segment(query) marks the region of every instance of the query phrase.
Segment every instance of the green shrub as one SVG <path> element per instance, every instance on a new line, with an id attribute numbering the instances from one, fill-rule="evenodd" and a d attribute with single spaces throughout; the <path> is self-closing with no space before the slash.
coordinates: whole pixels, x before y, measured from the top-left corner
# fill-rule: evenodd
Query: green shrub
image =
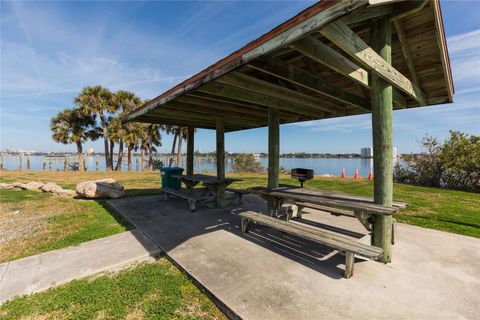
<path id="1" fill-rule="evenodd" d="M 433 187 L 438 187 L 475 192 L 480 192 L 480 137 L 463 133 L 456 131 L 450 131 L 450 137 L 442 143 L 430 136 L 426 136 L 422 141 L 425 152 L 421 154 L 408 156 L 404 158 L 404 163 L 395 165 L 394 173 L 394 179 L 398 182 Z"/>
<path id="2" fill-rule="evenodd" d="M 241 172 L 262 172 L 263 168 L 261 164 L 257 161 L 256 160 L 253 154 L 240 154 L 235 157 L 232 168 L 234 172 L 238 173 Z"/>

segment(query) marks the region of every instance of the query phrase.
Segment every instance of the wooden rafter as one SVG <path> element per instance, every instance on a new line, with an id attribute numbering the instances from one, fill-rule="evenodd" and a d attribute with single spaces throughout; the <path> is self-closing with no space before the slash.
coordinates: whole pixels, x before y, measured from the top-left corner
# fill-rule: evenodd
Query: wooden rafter
<path id="1" fill-rule="evenodd" d="M 269 96 L 286 101 L 303 105 L 309 107 L 322 110 L 334 114 L 342 114 L 342 110 L 336 106 L 320 99 L 287 88 L 238 72 L 232 72 L 223 76 L 216 80 L 217 82 L 260 94 Z"/>
<path id="2" fill-rule="evenodd" d="M 400 42 L 401 48 L 413 83 L 418 87 L 420 88 L 420 83 L 419 83 L 417 75 L 409 47 L 402 24 L 400 20 L 395 20 L 394 23 L 397 33 L 398 38 Z"/>
<path id="3" fill-rule="evenodd" d="M 325 115 L 325 111 L 290 102 L 264 95 L 234 87 L 229 86 L 219 83 L 212 82 L 197 89 L 198 91 L 207 93 L 214 95 L 226 97 L 259 105 L 276 108 L 280 110 L 302 114 L 312 119 L 317 118 L 323 118 Z"/>
<path id="4" fill-rule="evenodd" d="M 320 29 L 320 33 L 342 50 L 362 65 L 368 68 L 415 100 L 421 105 L 426 105 L 426 97 L 422 90 L 387 62 L 367 44 L 344 23 L 340 21 L 336 21 L 331 23 Z"/>
<path id="5" fill-rule="evenodd" d="M 292 45 L 291 46 L 292 48 L 313 60 L 351 79 L 356 83 L 366 88 L 370 89 L 369 82 L 369 76 L 368 71 L 359 66 L 327 45 L 311 36 L 308 36 Z M 400 106 L 405 106 L 406 104 L 405 98 L 395 90 L 394 93 L 394 102 Z"/>
<path id="6" fill-rule="evenodd" d="M 294 66 L 281 61 L 277 59 L 268 59 L 264 61 L 257 61 L 250 64 L 248 66 L 257 70 L 284 80 L 299 86 L 321 94 L 352 106 L 361 108 L 366 110 L 370 110 L 370 105 L 367 100 L 347 92 L 341 89 L 336 87 L 330 83 L 321 79 L 310 73 Z"/>

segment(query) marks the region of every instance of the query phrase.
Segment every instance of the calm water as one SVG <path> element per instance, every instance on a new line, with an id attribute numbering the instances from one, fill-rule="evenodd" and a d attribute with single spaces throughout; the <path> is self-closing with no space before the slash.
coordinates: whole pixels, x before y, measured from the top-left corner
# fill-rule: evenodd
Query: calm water
<path id="1" fill-rule="evenodd" d="M 347 158 L 311 158 L 307 159 L 301 158 L 280 158 L 280 166 L 286 169 L 296 168 L 297 167 L 313 169 L 316 175 L 329 174 L 336 176 L 340 176 L 342 168 L 345 168 L 346 176 L 353 176 L 355 169 L 358 169 L 360 176 L 368 176 L 370 168 L 374 168 L 372 159 Z M 42 170 L 44 159 L 46 163 L 46 170 L 63 170 L 64 166 L 64 160 L 59 158 L 50 159 L 43 156 L 30 156 L 30 170 Z M 215 159 L 203 159 L 195 159 L 195 171 L 200 172 L 205 171 L 212 172 L 216 172 L 216 164 Z M 19 156 L 3 156 L 3 163 L 4 169 L 19 170 Z M 96 170 L 96 156 L 85 156 L 85 163 L 88 171 L 92 171 Z M 105 170 L 105 162 L 103 157 L 99 157 L 99 170 Z M 265 169 L 267 167 L 268 159 L 264 158 L 257 159 Z M 26 170 L 27 159 L 24 155 L 22 158 L 22 169 Z M 133 170 L 136 170 L 137 161 L 135 156 L 132 161 Z M 226 167 L 227 172 L 231 170 L 231 162 L 228 161 Z M 126 171 L 126 163 L 121 167 Z M 164 163 L 169 163 L 165 157 Z M 183 160 L 182 167 L 186 164 Z M 73 156 L 72 161 L 76 160 Z"/>

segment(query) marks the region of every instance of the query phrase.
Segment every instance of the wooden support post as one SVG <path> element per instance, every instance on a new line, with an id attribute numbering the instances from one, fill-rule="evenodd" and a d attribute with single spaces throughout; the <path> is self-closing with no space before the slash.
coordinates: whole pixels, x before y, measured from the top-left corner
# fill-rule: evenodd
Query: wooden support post
<path id="1" fill-rule="evenodd" d="M 190 175 L 194 174 L 194 136 L 195 128 L 191 126 L 189 126 L 187 130 L 187 149 L 186 170 L 186 175 Z"/>
<path id="2" fill-rule="evenodd" d="M 22 171 L 23 164 L 22 163 L 22 156 L 20 153 L 19 158 L 19 169 L 17 170 Z"/>
<path id="3" fill-rule="evenodd" d="M 279 183 L 279 156 L 280 145 L 279 137 L 280 139 L 279 130 L 279 114 L 278 109 L 273 108 L 269 108 L 268 119 L 268 178 L 268 188 L 274 188 L 278 187 Z"/>
<path id="4" fill-rule="evenodd" d="M 28 153 L 27 157 L 26 170 L 29 171 L 30 171 L 30 164 L 31 166 L 30 160 L 30 156 Z"/>
<path id="5" fill-rule="evenodd" d="M 392 114 L 393 108 L 392 97 L 392 86 L 373 71 L 371 76 L 372 125 L 374 157 L 374 202 L 381 205 L 392 206 L 393 188 L 393 158 L 392 131 Z M 370 36 L 372 48 L 386 61 L 391 65 L 391 25 L 388 15 L 376 21 L 374 26 L 372 27 Z M 375 215 L 373 223 L 372 245 L 382 248 L 384 251 L 381 261 L 387 263 L 391 261 L 391 249 L 392 215 L 383 216 Z"/>
<path id="6" fill-rule="evenodd" d="M 225 187 L 224 183 L 225 179 L 225 152 L 224 133 L 225 129 L 223 120 L 217 118 L 216 123 L 216 147 L 217 175 L 217 179 L 219 182 L 217 189 L 217 193 L 216 202 L 217 208 L 225 208 Z"/>

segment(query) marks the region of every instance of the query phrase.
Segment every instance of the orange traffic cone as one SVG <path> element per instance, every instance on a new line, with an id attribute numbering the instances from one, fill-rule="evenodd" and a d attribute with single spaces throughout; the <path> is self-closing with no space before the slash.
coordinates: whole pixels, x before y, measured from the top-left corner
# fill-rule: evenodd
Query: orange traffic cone
<path id="1" fill-rule="evenodd" d="M 359 174 L 358 169 L 355 169 L 354 178 L 355 180 L 359 179 Z"/>
<path id="2" fill-rule="evenodd" d="M 345 170 L 343 167 L 341 173 L 341 178 L 345 178 Z"/>
<path id="3" fill-rule="evenodd" d="M 372 180 L 373 178 L 372 171 L 371 167 L 370 169 L 368 177 L 368 180 Z"/>

